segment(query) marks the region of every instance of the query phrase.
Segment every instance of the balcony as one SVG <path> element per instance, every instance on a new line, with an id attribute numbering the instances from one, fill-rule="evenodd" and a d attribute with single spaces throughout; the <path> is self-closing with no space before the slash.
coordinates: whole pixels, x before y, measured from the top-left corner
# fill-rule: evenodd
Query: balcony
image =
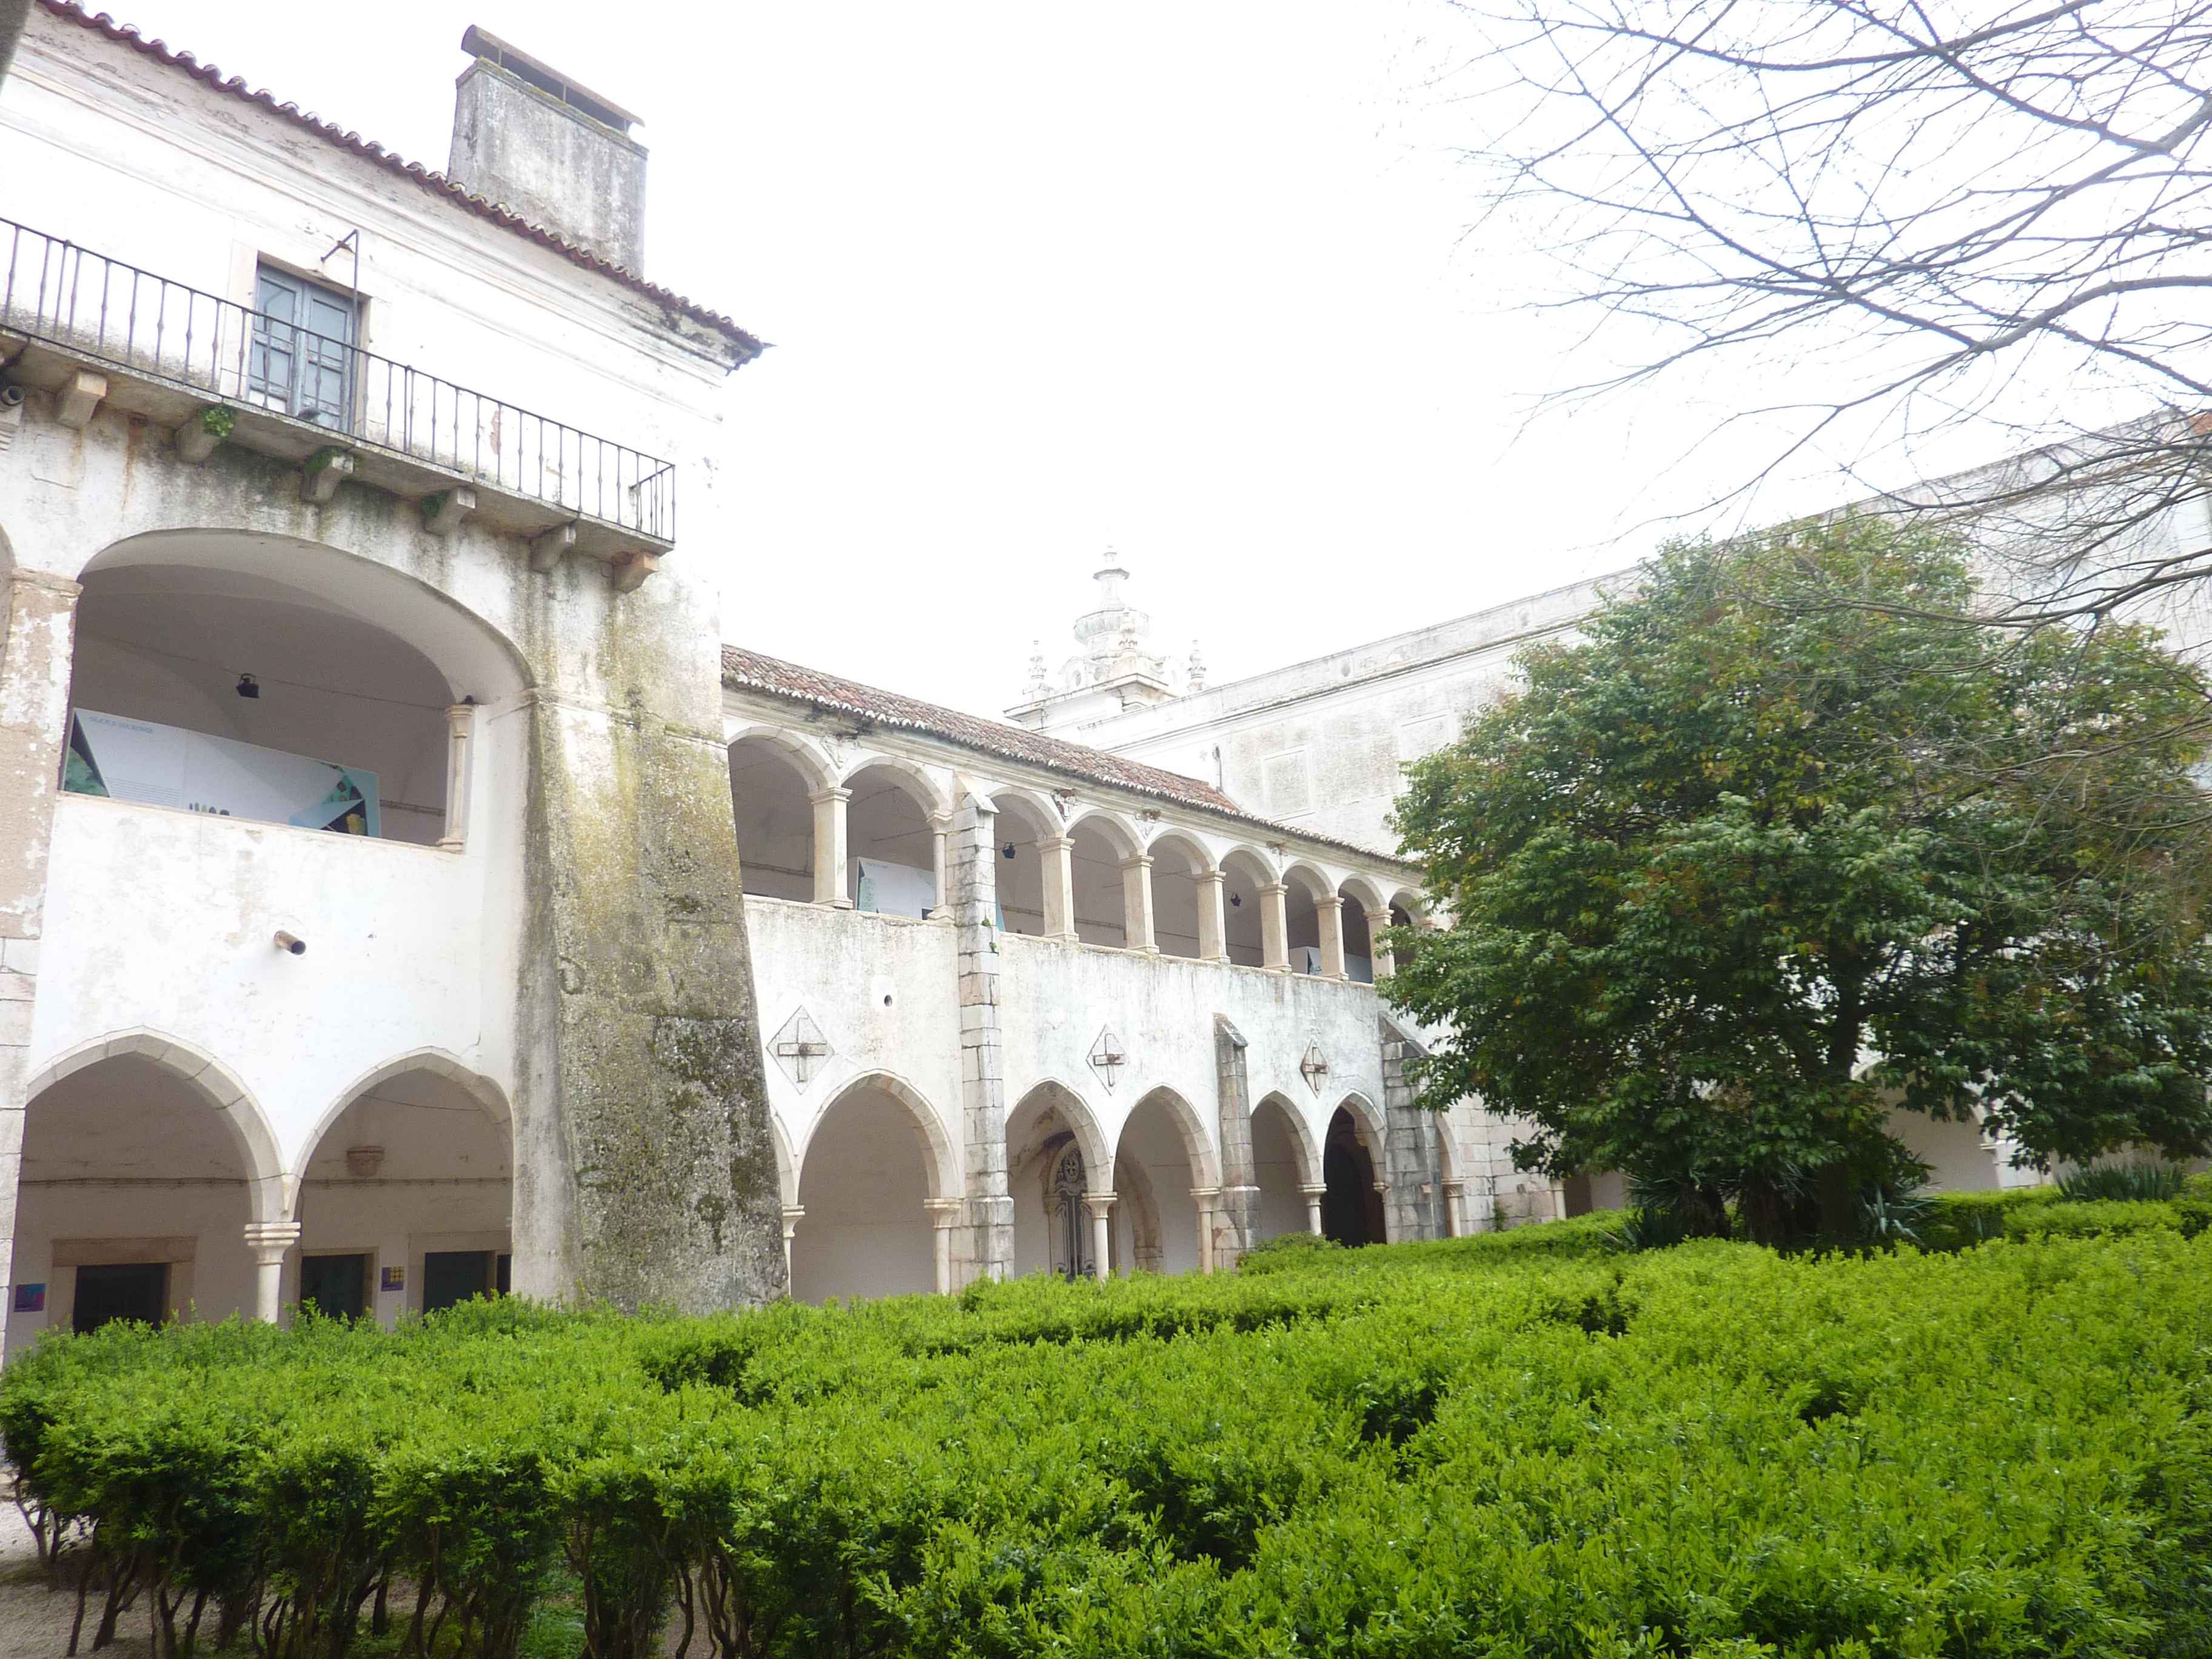
<path id="1" fill-rule="evenodd" d="M 205 293 L 0 218 L 0 356 L 12 380 L 61 396 L 64 422 L 80 426 L 103 404 L 177 430 L 179 453 L 198 461 L 220 441 L 301 466 L 313 499 L 344 477 L 420 503 L 431 530 L 446 534 L 464 517 L 593 557 L 641 578 L 676 538 L 673 465 L 279 318 Z M 296 392 L 302 375 L 313 375 L 318 395 L 304 399 Z"/>

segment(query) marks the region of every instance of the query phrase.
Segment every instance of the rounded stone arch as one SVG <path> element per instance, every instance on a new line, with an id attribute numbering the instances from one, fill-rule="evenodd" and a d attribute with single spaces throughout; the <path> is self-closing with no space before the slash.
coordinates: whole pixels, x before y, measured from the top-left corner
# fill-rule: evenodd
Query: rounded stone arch
<path id="1" fill-rule="evenodd" d="M 0 576 L 5 576 L 13 571 L 16 565 L 12 544 L 7 533 L 4 525 L 0 525 Z"/>
<path id="2" fill-rule="evenodd" d="M 849 787 L 855 778 L 871 769 L 887 771 L 902 778 L 915 789 L 925 817 L 948 816 L 952 810 L 945 788 L 922 765 L 906 757 L 883 751 L 857 750 L 836 781 L 839 787 Z"/>
<path id="3" fill-rule="evenodd" d="M 329 612 L 397 636 L 431 663 L 449 684 L 453 702 L 499 702 L 537 684 L 524 652 L 503 629 L 450 594 L 393 565 L 323 543 L 254 531 L 191 526 L 144 532 L 112 542 L 88 558 L 76 574 L 80 582 L 109 571 L 165 568 L 211 572 L 258 590 L 257 595 Z"/>
<path id="4" fill-rule="evenodd" d="M 723 745 L 726 750 L 743 742 L 754 742 L 774 749 L 792 763 L 810 793 L 817 793 L 830 787 L 836 769 L 819 746 L 803 735 L 764 721 L 732 718 L 725 720 Z"/>
<path id="5" fill-rule="evenodd" d="M 448 1080 L 481 1107 L 490 1120 L 507 1131 L 512 1159 L 513 1113 L 505 1092 L 495 1081 L 475 1071 L 447 1050 L 426 1046 L 372 1069 L 340 1091 L 322 1114 L 300 1146 L 292 1168 L 286 1171 L 283 1215 L 297 1219 L 307 1166 L 323 1139 L 358 1099 L 386 1083 L 411 1073 L 427 1073 Z"/>
<path id="6" fill-rule="evenodd" d="M 1194 873 L 1203 876 L 1218 872 L 1219 866 L 1204 842 L 1193 832 L 1172 826 L 1162 826 L 1144 846 L 1146 853 L 1155 856 L 1164 848 L 1177 849 L 1189 860 Z"/>
<path id="7" fill-rule="evenodd" d="M 1392 891 L 1386 901 L 1391 908 L 1402 911 L 1413 925 L 1427 926 L 1431 919 L 1429 910 L 1419 890 L 1401 886 Z"/>
<path id="8" fill-rule="evenodd" d="M 991 803 L 994 814 L 1003 815 L 1010 804 L 1026 815 L 1032 827 L 1045 835 L 1056 836 L 1066 833 L 1063 817 L 1056 803 L 1047 793 L 1026 786 L 985 784 L 979 790 Z"/>
<path id="9" fill-rule="evenodd" d="M 1069 816 L 1063 833 L 1071 836 L 1080 828 L 1091 828 L 1105 840 L 1117 856 L 1124 860 L 1138 857 L 1145 851 L 1144 842 L 1134 825 L 1123 813 L 1099 804 L 1079 804 Z"/>
<path id="10" fill-rule="evenodd" d="M 1256 878 L 1259 884 L 1264 885 L 1281 879 L 1278 862 L 1263 848 L 1249 842 L 1237 842 L 1224 848 L 1216 865 L 1227 873 L 1233 865 L 1242 866 L 1248 877 Z"/>
<path id="11" fill-rule="evenodd" d="M 1179 1137 L 1194 1176 L 1194 1186 L 1218 1187 L 1220 1180 L 1218 1158 L 1203 1118 L 1179 1092 L 1165 1084 L 1149 1090 L 1134 1103 L 1124 1120 L 1121 1134 L 1116 1137 L 1115 1152 L 1118 1157 L 1130 1121 L 1146 1105 L 1157 1103 L 1165 1110 Z"/>
<path id="12" fill-rule="evenodd" d="M 1346 876 L 1339 885 L 1339 892 L 1356 900 L 1366 911 L 1379 911 L 1385 908 L 1388 902 L 1379 884 L 1369 876 L 1356 872 Z"/>
<path id="13" fill-rule="evenodd" d="M 1096 1190 L 1109 1190 L 1114 1148 L 1109 1142 L 1095 1112 L 1079 1091 L 1057 1078 L 1045 1078 L 1032 1085 L 1006 1113 L 1008 1153 L 1011 1158 L 1014 1130 L 1032 1107 L 1057 1110 L 1073 1135 Z"/>
<path id="14" fill-rule="evenodd" d="M 1302 888 L 1309 898 L 1316 900 L 1334 896 L 1338 890 L 1338 884 L 1316 865 L 1304 858 L 1294 858 L 1285 865 L 1279 878 L 1285 885 L 1297 889 Z"/>
<path id="15" fill-rule="evenodd" d="M 288 1180 L 276 1137 L 258 1103 L 235 1073 L 203 1050 L 180 1038 L 148 1027 L 101 1036 L 72 1048 L 46 1064 L 30 1079 L 23 1097 L 27 1107 L 51 1085 L 101 1060 L 122 1055 L 138 1055 L 176 1076 L 211 1107 L 230 1138 L 248 1173 L 250 1214 L 255 1222 L 278 1222 L 289 1217 Z"/>
<path id="16" fill-rule="evenodd" d="M 1291 1097 L 1279 1091 L 1271 1091 L 1255 1103 L 1251 1114 L 1255 1120 L 1263 1109 L 1271 1105 L 1278 1109 L 1280 1117 L 1286 1120 L 1291 1132 L 1288 1138 L 1297 1164 L 1299 1185 L 1320 1185 L 1323 1178 L 1322 1146 L 1314 1136 L 1313 1128 Z"/>
<path id="17" fill-rule="evenodd" d="M 847 1079 L 823 1100 L 807 1126 L 805 1135 L 795 1149 L 794 1170 L 803 1171 L 805 1158 L 821 1126 L 841 1102 L 857 1091 L 875 1091 L 894 1100 L 903 1108 L 922 1145 L 924 1170 L 932 1200 L 959 1196 L 962 1190 L 961 1173 L 953 1146 L 938 1114 L 918 1089 L 908 1080 L 890 1071 L 878 1069 L 860 1073 Z"/>

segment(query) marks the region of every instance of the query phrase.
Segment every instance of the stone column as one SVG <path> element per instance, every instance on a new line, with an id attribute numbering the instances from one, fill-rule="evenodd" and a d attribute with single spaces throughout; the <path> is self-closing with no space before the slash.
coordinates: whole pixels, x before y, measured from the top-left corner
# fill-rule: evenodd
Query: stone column
<path id="1" fill-rule="evenodd" d="M 515 1291 L 546 1300 L 602 1300 L 625 1310 L 652 1304 L 689 1314 L 758 1304 L 785 1293 L 781 1182 L 769 1111 L 719 703 L 707 665 L 687 653 L 699 637 L 690 617 L 653 611 L 684 596 L 663 582 L 605 599 L 624 619 L 607 625 L 613 691 L 604 703 L 541 689 L 526 695 L 530 756 L 523 854 L 525 907 L 515 1042 L 514 1245 Z"/>
<path id="2" fill-rule="evenodd" d="M 838 908 L 854 908 L 854 902 L 848 893 L 848 806 L 852 791 L 840 787 L 829 787 L 809 796 L 814 816 L 815 902 Z"/>
<path id="3" fill-rule="evenodd" d="M 932 911 L 933 916 L 950 915 L 950 863 L 949 843 L 953 819 L 949 814 L 933 813 L 927 816 L 933 836 L 934 899 Z"/>
<path id="4" fill-rule="evenodd" d="M 1225 945 L 1224 874 L 1218 869 L 1200 873 L 1197 878 L 1197 899 L 1200 959 L 1217 963 L 1229 961 Z"/>
<path id="5" fill-rule="evenodd" d="M 1299 1191 L 1306 1202 L 1308 1231 L 1317 1237 L 1323 1233 L 1323 1202 L 1327 1190 L 1326 1185 L 1301 1185 Z"/>
<path id="6" fill-rule="evenodd" d="M 1197 1211 L 1198 1231 L 1199 1271 L 1205 1274 L 1216 1271 L 1215 1227 L 1219 1188 L 1209 1186 L 1194 1186 L 1191 1192 Z"/>
<path id="7" fill-rule="evenodd" d="M 1224 1267 L 1233 1267 L 1255 1242 L 1254 1212 L 1257 1194 L 1252 1145 L 1246 1039 L 1226 1017 L 1217 1014 L 1213 1019 L 1217 1077 L 1217 1118 L 1220 1158 L 1219 1237 L 1215 1247 L 1216 1258 Z"/>
<path id="8" fill-rule="evenodd" d="M 438 845 L 441 851 L 459 852 L 466 845 L 471 752 L 474 707 L 465 703 L 450 706 L 446 711 L 449 732 L 445 830 Z"/>
<path id="9" fill-rule="evenodd" d="M 1387 1233 L 1392 1242 L 1437 1238 L 1443 1233 L 1437 1203 L 1440 1178 L 1439 1118 L 1415 1104 L 1415 1091 L 1406 1075 L 1406 1061 L 1425 1053 L 1421 1045 L 1386 1016 L 1377 1018 L 1383 1080 L 1386 1141 L 1377 1188 L 1385 1188 Z"/>
<path id="10" fill-rule="evenodd" d="M 1153 899 L 1151 880 L 1153 859 L 1142 854 L 1121 861 L 1126 945 L 1132 950 L 1156 955 L 1158 949 L 1155 935 Z"/>
<path id="11" fill-rule="evenodd" d="M 1013 1206 L 1008 1185 L 1002 1047 L 1000 1024 L 1001 959 L 996 926 L 995 813 L 970 795 L 957 808 L 949 845 L 957 957 L 967 1231 L 966 1250 L 956 1252 L 949 1270 L 953 1289 L 979 1278 L 1004 1279 L 1012 1274 L 1013 1260 Z"/>
<path id="12" fill-rule="evenodd" d="M 782 1231 L 787 1288 L 790 1282 L 793 1241 L 798 1223 L 804 1218 L 805 1212 L 801 1206 L 786 1206 L 781 1210 Z"/>
<path id="13" fill-rule="evenodd" d="M 1278 879 L 1261 886 L 1258 891 L 1261 911 L 1263 966 L 1272 971 L 1289 972 L 1287 939 L 1286 884 Z"/>
<path id="14" fill-rule="evenodd" d="M 1094 1277 L 1102 1282 L 1110 1278 L 1111 1237 L 1110 1211 L 1117 1195 L 1113 1191 L 1085 1192 L 1082 1200 L 1091 1224 L 1094 1255 Z"/>
<path id="15" fill-rule="evenodd" d="M 1347 979 L 1342 919 L 1342 895 L 1329 894 L 1318 896 L 1315 902 L 1318 927 L 1321 958 L 1321 976 L 1340 981 Z"/>
<path id="16" fill-rule="evenodd" d="M 300 1237 L 302 1228 L 298 1221 L 248 1222 L 244 1230 L 246 1242 L 255 1255 L 257 1279 L 255 1319 L 260 1322 L 277 1323 L 281 1311 L 282 1279 L 284 1261 Z"/>
<path id="17" fill-rule="evenodd" d="M 1442 1184 L 1444 1203 L 1445 1218 L 1449 1236 L 1455 1238 L 1466 1237 L 1468 1231 L 1465 1198 L 1466 1183 L 1463 1180 L 1446 1179 Z"/>
<path id="18" fill-rule="evenodd" d="M 1042 865 L 1045 936 L 1067 943 L 1076 943 L 1079 938 L 1075 921 L 1072 837 L 1042 837 L 1037 842 Z"/>
<path id="19" fill-rule="evenodd" d="M 80 585 L 58 576 L 19 569 L 7 572 L 0 594 L 7 608 L 0 618 L 0 848 L 6 850 L 0 860 L 0 1291 L 12 1282 L 12 1248 L 29 1073 L 27 1062 L 38 970 L 53 811 L 66 744 L 75 611 Z"/>
<path id="20" fill-rule="evenodd" d="M 1395 972 L 1395 956 L 1382 943 L 1385 930 L 1392 925 L 1389 909 L 1366 909 L 1364 913 L 1370 934 L 1373 978 L 1378 984 Z"/>
<path id="21" fill-rule="evenodd" d="M 940 1295 L 951 1294 L 955 1288 L 957 1235 L 965 1218 L 968 1200 L 957 1196 L 925 1200 L 932 1218 L 935 1290 Z"/>

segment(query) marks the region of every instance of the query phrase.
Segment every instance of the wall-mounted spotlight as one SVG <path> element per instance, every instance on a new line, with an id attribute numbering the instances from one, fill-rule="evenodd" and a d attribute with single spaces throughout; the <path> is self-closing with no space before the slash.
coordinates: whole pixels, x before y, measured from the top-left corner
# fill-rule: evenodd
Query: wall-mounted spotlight
<path id="1" fill-rule="evenodd" d="M 237 695 L 242 698 L 258 699 L 260 695 L 260 689 L 255 677 L 249 673 L 241 673 L 235 688 Z"/>
<path id="2" fill-rule="evenodd" d="M 307 946 L 305 941 L 288 931 L 279 930 L 274 934 L 274 943 L 276 948 L 295 957 L 304 955 Z"/>

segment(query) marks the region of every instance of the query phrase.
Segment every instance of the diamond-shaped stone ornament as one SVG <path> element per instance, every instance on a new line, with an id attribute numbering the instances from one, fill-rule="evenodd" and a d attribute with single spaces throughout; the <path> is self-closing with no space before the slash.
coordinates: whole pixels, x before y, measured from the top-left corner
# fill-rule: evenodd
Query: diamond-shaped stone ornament
<path id="1" fill-rule="evenodd" d="M 802 1093 L 831 1059 L 835 1050 L 804 1007 L 795 1012 L 775 1035 L 770 1044 L 770 1053 L 793 1085 Z"/>

